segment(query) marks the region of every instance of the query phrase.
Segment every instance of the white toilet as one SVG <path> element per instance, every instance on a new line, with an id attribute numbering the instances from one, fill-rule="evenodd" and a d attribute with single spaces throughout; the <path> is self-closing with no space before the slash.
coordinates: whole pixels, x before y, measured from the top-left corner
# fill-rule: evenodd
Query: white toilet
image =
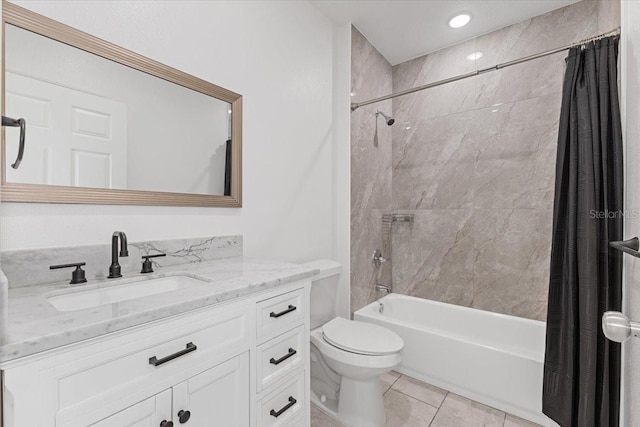
<path id="1" fill-rule="evenodd" d="M 397 366 L 401 360 L 400 352 L 403 346 L 403 341 L 398 335 L 384 327 L 365 322 L 349 320 L 336 316 L 337 293 L 341 266 L 338 262 L 321 260 L 305 264 L 321 272 L 313 278 L 311 292 L 311 379 L 312 401 L 334 415 L 349 426 L 358 427 L 379 427 L 384 425 L 386 420 L 380 380 L 380 376 Z"/>

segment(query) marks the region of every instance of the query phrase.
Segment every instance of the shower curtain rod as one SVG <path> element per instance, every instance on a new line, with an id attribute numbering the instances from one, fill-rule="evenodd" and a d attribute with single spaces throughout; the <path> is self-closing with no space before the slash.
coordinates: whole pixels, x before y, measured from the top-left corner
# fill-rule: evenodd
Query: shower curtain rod
<path id="1" fill-rule="evenodd" d="M 362 102 L 355 102 L 351 103 L 351 111 L 355 111 L 357 108 L 397 97 L 406 95 L 427 89 L 457 81 L 476 76 L 489 72 L 499 70 L 514 65 L 522 63 L 550 55 L 598 40 L 608 36 L 615 35 L 620 33 L 620 26 L 610 31 L 590 38 L 584 39 L 566 46 L 528 56 L 482 69 L 441 80 L 387 95 Z"/>

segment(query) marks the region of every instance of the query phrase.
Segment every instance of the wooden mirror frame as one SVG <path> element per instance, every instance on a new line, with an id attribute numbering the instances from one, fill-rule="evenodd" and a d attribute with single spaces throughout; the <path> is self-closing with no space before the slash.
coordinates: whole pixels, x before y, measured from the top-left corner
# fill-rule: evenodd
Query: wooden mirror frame
<path id="1" fill-rule="evenodd" d="M 5 130 L 3 126 L 1 134 L 2 144 L 0 157 L 2 176 L 0 189 L 3 202 L 63 203 L 68 204 L 141 205 L 211 207 L 242 207 L 242 96 L 233 92 L 86 33 L 6 1 L 2 0 L 2 63 L 2 88 L 5 87 L 5 29 L 8 24 L 27 30 L 162 79 L 230 103 L 232 114 L 231 137 L 231 196 L 213 195 L 94 188 L 32 184 L 6 183 Z M 2 111 L 5 112 L 5 89 L 2 89 Z"/>

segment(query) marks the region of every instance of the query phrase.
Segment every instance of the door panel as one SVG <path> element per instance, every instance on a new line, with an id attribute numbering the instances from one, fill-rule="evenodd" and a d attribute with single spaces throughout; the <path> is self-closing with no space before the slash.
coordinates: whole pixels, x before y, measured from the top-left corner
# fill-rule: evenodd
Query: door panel
<path id="1" fill-rule="evenodd" d="M 165 420 L 170 421 L 171 413 L 170 413 L 172 397 L 171 390 L 166 390 L 161 393 L 128 408 L 94 424 L 90 427 L 157 427 Z"/>
<path id="2" fill-rule="evenodd" d="M 17 171 L 9 166 L 15 160 L 19 145 L 19 128 L 5 128 L 6 135 L 5 160 L 6 177 L 8 182 L 18 182 L 32 184 L 53 184 L 52 169 L 52 161 L 50 147 L 58 144 L 62 137 L 59 131 L 53 127 L 53 123 L 63 120 L 61 112 L 56 110 L 56 105 L 51 94 L 46 92 L 45 85 L 40 82 L 36 81 L 28 85 L 22 76 L 17 76 L 7 72 L 6 77 L 8 83 L 14 81 L 22 83 L 16 91 L 7 91 L 5 97 L 7 116 L 14 118 L 25 118 L 27 122 L 26 135 L 26 142 L 24 158 L 29 160 L 22 163 Z"/>
<path id="3" fill-rule="evenodd" d="M 19 130 L 14 128 L 6 128 L 6 154 L 5 165 L 7 182 L 123 189 L 127 189 L 127 106 L 121 102 L 36 79 L 12 73 L 6 72 L 7 86 L 12 88 L 6 95 L 6 110 L 9 117 L 26 119 L 27 125 L 24 161 L 17 171 L 9 167 L 18 150 Z"/>
<path id="4" fill-rule="evenodd" d="M 249 380 L 249 362 L 248 353 L 244 353 L 173 387 L 173 415 L 175 424 L 180 425 L 178 413 L 182 411 L 190 411 L 190 417 L 188 423 L 189 427 L 226 427 L 231 426 L 240 427 L 249 425 L 249 403 L 250 399 Z"/>
<path id="5" fill-rule="evenodd" d="M 112 172 L 112 154 L 86 151 L 76 149 L 72 149 L 71 154 L 72 162 L 71 185 L 81 187 L 104 188 L 112 188 L 113 175 Z"/>

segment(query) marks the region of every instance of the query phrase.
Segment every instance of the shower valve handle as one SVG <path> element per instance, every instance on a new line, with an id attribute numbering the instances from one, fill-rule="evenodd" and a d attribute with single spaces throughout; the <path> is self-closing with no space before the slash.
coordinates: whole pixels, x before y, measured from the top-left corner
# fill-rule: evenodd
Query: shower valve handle
<path id="1" fill-rule="evenodd" d="M 378 249 L 376 249 L 373 254 L 372 257 L 372 263 L 376 268 L 380 268 L 382 264 L 388 261 L 387 259 L 383 257 L 381 251 Z"/>

